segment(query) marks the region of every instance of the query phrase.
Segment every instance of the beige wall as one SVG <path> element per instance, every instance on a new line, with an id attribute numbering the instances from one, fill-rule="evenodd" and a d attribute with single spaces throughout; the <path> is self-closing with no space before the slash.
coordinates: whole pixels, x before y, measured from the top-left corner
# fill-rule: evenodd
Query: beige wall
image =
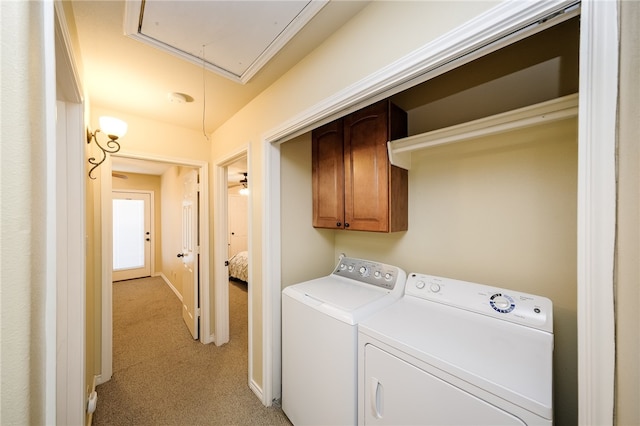
<path id="1" fill-rule="evenodd" d="M 168 157 L 189 160 L 207 161 L 209 158 L 211 146 L 209 141 L 203 136 L 202 132 L 158 121 L 140 116 L 113 110 L 93 103 L 91 107 L 91 117 L 90 124 L 93 129 L 99 128 L 98 118 L 103 115 L 113 116 L 121 119 L 128 123 L 128 130 L 125 136 L 119 139 L 122 153 L 144 154 L 154 156 Z"/>
<path id="2" fill-rule="evenodd" d="M 46 154 L 48 144 L 55 144 L 55 135 L 48 135 L 46 126 L 51 123 L 50 108 L 55 99 L 47 98 L 44 85 L 45 62 L 43 40 L 53 36 L 44 29 L 45 10 L 50 6 L 42 2 L 3 2 L 1 33 L 2 48 L 1 109 L 1 151 L 2 162 L 0 183 L 1 207 L 1 317 L 0 424 L 41 424 L 45 422 L 46 351 L 47 346 L 45 312 L 48 282 L 48 274 L 55 271 L 47 261 L 56 259 L 44 243 L 48 238 L 47 207 L 48 186 Z"/>
<path id="3" fill-rule="evenodd" d="M 615 292 L 616 306 L 616 385 L 615 416 L 617 425 L 640 425 L 640 405 L 637 400 L 640 393 L 640 301 L 640 148 L 640 128 L 639 124 L 640 112 L 640 86 L 638 78 L 638 70 L 640 66 L 640 29 L 637 24 L 640 20 L 640 2 L 621 1 L 621 58 L 619 118 L 618 187 L 618 218 Z"/>
<path id="4" fill-rule="evenodd" d="M 311 147 L 311 134 L 307 133 L 281 145 L 281 191 L 282 195 L 281 221 L 283 230 L 281 243 L 282 257 L 284 266 L 282 270 L 282 288 L 297 283 L 328 274 L 335 265 L 334 253 L 335 249 L 335 232 L 331 230 L 314 229 L 311 225 L 312 212 Z"/>
<path id="5" fill-rule="evenodd" d="M 263 135 L 306 110 L 430 41 L 483 12 L 499 2 L 465 2 L 463 8 L 459 2 L 373 2 L 335 33 L 291 70 L 212 134 L 212 162 L 223 158 L 246 144 L 251 144 L 251 163 L 248 171 L 250 176 L 263 176 Z M 262 320 L 262 226 L 263 214 L 261 201 L 263 196 L 263 183 L 256 177 L 252 182 L 252 191 L 250 198 L 252 216 L 252 242 L 251 265 L 252 273 L 253 339 L 251 343 L 253 351 L 252 379 L 258 387 L 262 387 L 262 353 L 263 349 Z"/>

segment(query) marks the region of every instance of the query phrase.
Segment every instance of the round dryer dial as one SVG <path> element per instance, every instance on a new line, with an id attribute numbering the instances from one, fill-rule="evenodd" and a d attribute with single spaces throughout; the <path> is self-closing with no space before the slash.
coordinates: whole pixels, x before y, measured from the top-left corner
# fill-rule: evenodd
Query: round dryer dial
<path id="1" fill-rule="evenodd" d="M 516 306 L 514 300 L 509 296 L 505 294 L 499 293 L 494 293 L 490 298 L 490 304 L 493 309 L 498 312 L 503 313 L 509 313 L 514 310 Z"/>
<path id="2" fill-rule="evenodd" d="M 369 268 L 368 268 L 365 266 L 360 266 L 360 269 L 359 267 L 358 271 L 360 275 L 360 276 L 365 277 L 369 276 Z"/>

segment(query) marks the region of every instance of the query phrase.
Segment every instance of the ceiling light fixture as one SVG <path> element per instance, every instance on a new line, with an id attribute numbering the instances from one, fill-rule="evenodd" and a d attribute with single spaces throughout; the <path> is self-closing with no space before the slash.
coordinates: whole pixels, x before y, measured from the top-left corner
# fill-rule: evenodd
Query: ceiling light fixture
<path id="1" fill-rule="evenodd" d="M 91 179 L 97 179 L 91 175 L 93 171 L 106 160 L 107 153 L 113 154 L 120 150 L 120 146 L 117 139 L 125 135 L 127 131 L 127 123 L 114 117 L 103 116 L 99 118 L 100 128 L 93 132 L 87 127 L 87 142 L 89 145 L 93 139 L 102 152 L 102 159 L 98 162 L 95 157 L 88 158 L 88 162 L 93 165 L 88 174 Z M 105 133 L 109 139 L 104 148 L 99 142 L 97 136 L 98 131 L 99 132 Z"/>
<path id="2" fill-rule="evenodd" d="M 194 102 L 192 101 L 195 99 L 187 94 L 178 92 L 171 92 L 167 94 L 168 100 L 173 103 L 178 103 L 178 104 Z"/>

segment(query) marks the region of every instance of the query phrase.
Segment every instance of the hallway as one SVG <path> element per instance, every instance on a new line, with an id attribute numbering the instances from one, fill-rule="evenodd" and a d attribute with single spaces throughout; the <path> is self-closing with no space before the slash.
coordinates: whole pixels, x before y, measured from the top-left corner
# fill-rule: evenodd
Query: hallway
<path id="1" fill-rule="evenodd" d="M 275 407 L 264 407 L 249 387 L 247 381 L 247 284 L 231 281 L 229 285 L 230 307 L 230 342 L 220 347 L 205 345 L 192 339 L 181 317 L 181 303 L 160 277 L 154 277 L 113 283 L 113 376 L 110 381 L 97 387 L 98 403 L 93 419 L 93 425 L 197 425 L 261 424 L 282 425 L 290 424 L 280 409 Z"/>

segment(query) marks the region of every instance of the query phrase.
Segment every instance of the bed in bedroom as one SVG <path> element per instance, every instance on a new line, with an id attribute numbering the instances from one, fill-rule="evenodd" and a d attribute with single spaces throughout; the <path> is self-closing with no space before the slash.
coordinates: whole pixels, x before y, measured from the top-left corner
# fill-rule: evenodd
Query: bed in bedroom
<path id="1" fill-rule="evenodd" d="M 232 279 L 248 282 L 248 251 L 241 251 L 233 256 L 228 260 L 229 276 Z"/>

